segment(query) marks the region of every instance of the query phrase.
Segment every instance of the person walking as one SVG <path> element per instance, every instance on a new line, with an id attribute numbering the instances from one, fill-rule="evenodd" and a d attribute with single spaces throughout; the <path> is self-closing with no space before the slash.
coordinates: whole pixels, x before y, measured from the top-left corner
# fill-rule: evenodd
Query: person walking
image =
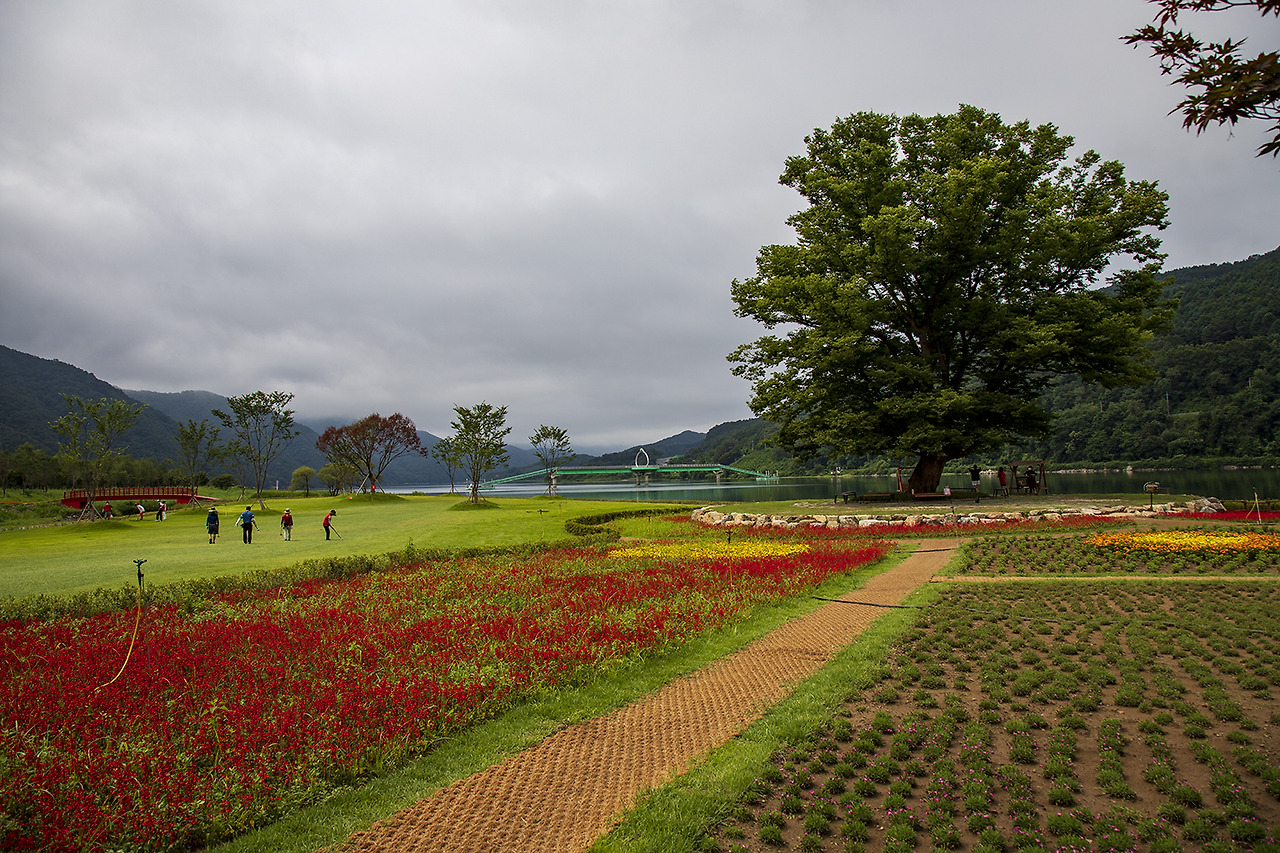
<path id="1" fill-rule="evenodd" d="M 322 523 L 325 533 L 326 540 L 330 540 L 330 535 L 332 528 L 332 519 L 336 514 L 336 510 L 331 510 L 324 518 Z"/>
<path id="2" fill-rule="evenodd" d="M 257 527 L 252 510 L 251 506 L 247 506 L 245 511 L 241 513 L 238 520 L 238 524 L 242 527 L 244 544 L 252 544 L 252 530 Z"/>
<path id="3" fill-rule="evenodd" d="M 109 519 L 113 518 L 113 506 L 108 502 L 104 503 L 102 511 L 104 518 Z"/>
<path id="4" fill-rule="evenodd" d="M 285 541 L 291 541 L 291 535 L 294 522 L 290 511 L 287 507 L 283 513 L 281 519 L 281 535 Z"/>
<path id="5" fill-rule="evenodd" d="M 980 490 L 981 486 L 980 471 L 976 464 L 970 467 L 969 472 L 972 487 L 975 497 L 975 503 L 979 503 L 980 499 Z"/>
<path id="6" fill-rule="evenodd" d="M 220 526 L 220 518 L 216 507 L 211 507 L 206 519 L 206 526 L 209 537 L 209 544 L 215 544 Z"/>

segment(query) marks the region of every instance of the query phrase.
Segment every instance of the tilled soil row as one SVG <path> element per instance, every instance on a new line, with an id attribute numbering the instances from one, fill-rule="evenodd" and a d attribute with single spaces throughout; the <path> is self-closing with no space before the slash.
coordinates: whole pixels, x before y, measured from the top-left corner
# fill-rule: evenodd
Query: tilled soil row
<path id="1" fill-rule="evenodd" d="M 599 718 L 568 727 L 540 743 L 470 777 L 457 782 L 349 838 L 341 847 L 346 852 L 389 851 L 404 853 L 483 851 L 581 851 L 607 831 L 642 793 L 682 773 L 695 761 L 729 740 L 816 671 L 887 611 L 882 606 L 897 604 L 943 568 L 959 543 L 954 540 L 930 540 L 892 569 L 872 578 L 861 588 L 783 626 L 732 655 L 674 681 L 645 698 Z"/>

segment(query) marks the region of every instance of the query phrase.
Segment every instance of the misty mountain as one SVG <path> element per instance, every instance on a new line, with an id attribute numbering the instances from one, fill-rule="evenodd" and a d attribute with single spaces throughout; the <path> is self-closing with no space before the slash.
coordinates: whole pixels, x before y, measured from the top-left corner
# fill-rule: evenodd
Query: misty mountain
<path id="1" fill-rule="evenodd" d="M 73 365 L 34 356 L 0 345 L 0 449 L 11 451 L 26 442 L 50 455 L 58 451 L 59 438 L 49 425 L 68 411 L 61 394 L 91 400 L 122 400 L 145 405 L 137 423 L 122 436 L 122 444 L 131 457 L 152 459 L 162 464 L 181 455 L 176 437 L 180 423 L 206 420 L 226 433 L 213 409 L 227 410 L 227 397 L 196 389 L 173 393 L 120 389 Z M 273 463 L 268 472 L 268 485 L 287 487 L 295 469 L 304 465 L 318 470 L 327 463 L 315 444 L 325 427 L 294 422 L 299 433 Z M 390 464 L 381 485 L 390 488 L 448 483 L 447 470 L 432 458 L 412 454 Z M 531 449 L 508 445 L 508 466 L 490 473 L 490 477 L 501 477 L 541 467 Z M 421 430 L 417 432 L 423 447 L 430 450 L 441 438 Z"/>

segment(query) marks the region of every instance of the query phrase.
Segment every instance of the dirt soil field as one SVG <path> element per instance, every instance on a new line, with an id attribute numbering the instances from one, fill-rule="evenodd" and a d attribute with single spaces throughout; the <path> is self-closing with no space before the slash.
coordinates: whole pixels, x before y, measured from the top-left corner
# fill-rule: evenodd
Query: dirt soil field
<path id="1" fill-rule="evenodd" d="M 890 676 L 875 693 L 849 705 L 831 727 L 781 757 L 716 837 L 723 851 L 1027 850 L 1275 850 L 1280 812 L 1280 639 L 1273 624 L 1280 597 L 1276 583 L 1168 581 L 1128 584 L 1087 580 L 964 585 L 927 613 L 896 649 Z"/>

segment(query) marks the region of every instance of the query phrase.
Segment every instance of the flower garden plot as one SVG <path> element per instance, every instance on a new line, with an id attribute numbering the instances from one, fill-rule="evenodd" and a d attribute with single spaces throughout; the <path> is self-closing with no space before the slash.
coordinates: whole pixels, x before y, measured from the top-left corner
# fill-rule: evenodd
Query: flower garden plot
<path id="1" fill-rule="evenodd" d="M 1275 850 L 1280 829 L 1280 700 L 1280 585 L 1263 581 L 1197 582 L 1040 581 L 957 586 L 922 614 L 895 649 L 881 682 L 824 727 L 776 755 L 713 838 L 725 851 L 1037 850 Z"/>
<path id="2" fill-rule="evenodd" d="M 753 604 L 795 594 L 827 577 L 865 565 L 886 552 L 882 544 L 858 549 L 815 547 L 793 554 L 740 553 L 700 558 L 607 557 L 601 550 L 567 550 L 524 559 L 435 562 L 346 581 L 313 582 L 265 592 L 242 592 L 144 612 L 139 640 L 123 677 L 108 684 L 127 651 L 134 613 L 1 626 L 4 776 L 0 777 L 0 846 L 7 850 L 153 849 L 195 847 L 236 833 L 412 757 L 451 730 L 502 710 L 525 694 L 589 677 L 597 666 L 684 639 L 741 617 Z"/>
<path id="3" fill-rule="evenodd" d="M 1035 535 L 1023 537 L 982 537 L 966 542 L 960 575 L 998 576 L 1010 575 L 1280 575 L 1280 534 L 1242 531 L 1171 530 L 1167 531 L 1126 531 L 1067 536 Z"/>

